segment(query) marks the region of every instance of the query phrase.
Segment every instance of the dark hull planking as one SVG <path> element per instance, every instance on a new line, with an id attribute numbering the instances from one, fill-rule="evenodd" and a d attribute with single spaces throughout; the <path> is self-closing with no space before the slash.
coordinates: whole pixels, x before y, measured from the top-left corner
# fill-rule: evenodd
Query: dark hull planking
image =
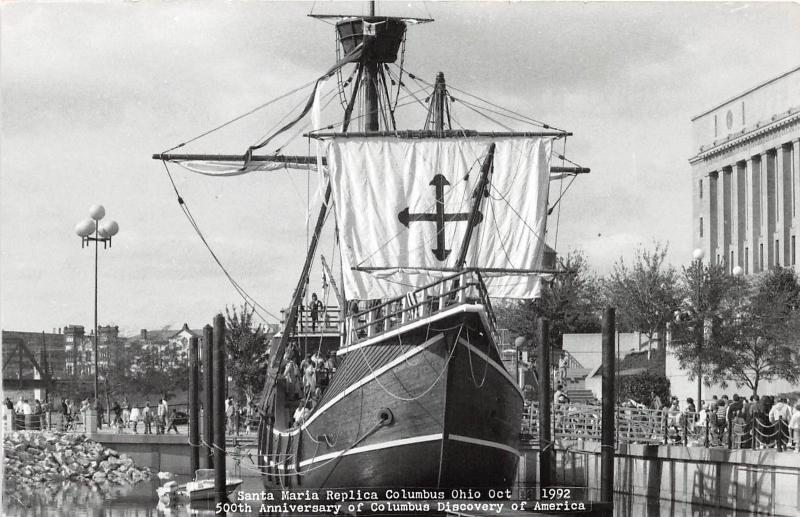
<path id="1" fill-rule="evenodd" d="M 518 461 L 517 450 L 522 408 L 521 396 L 503 367 L 492 340 L 477 311 L 459 313 L 437 319 L 427 325 L 348 352 L 320 405 L 320 409 L 302 432 L 273 438 L 267 448 L 273 467 L 267 469 L 266 485 L 298 488 L 393 487 L 457 488 L 462 487 L 508 487 L 514 482 Z M 379 424 L 387 409 L 392 416 L 390 424 Z"/>

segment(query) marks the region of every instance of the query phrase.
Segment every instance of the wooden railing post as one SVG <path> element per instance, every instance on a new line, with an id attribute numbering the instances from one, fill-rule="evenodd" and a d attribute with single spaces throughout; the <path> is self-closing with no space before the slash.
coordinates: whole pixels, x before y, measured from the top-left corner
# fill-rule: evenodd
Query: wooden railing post
<path id="1" fill-rule="evenodd" d="M 372 337 L 374 334 L 375 312 L 375 309 L 370 309 L 367 314 L 367 337 Z"/>

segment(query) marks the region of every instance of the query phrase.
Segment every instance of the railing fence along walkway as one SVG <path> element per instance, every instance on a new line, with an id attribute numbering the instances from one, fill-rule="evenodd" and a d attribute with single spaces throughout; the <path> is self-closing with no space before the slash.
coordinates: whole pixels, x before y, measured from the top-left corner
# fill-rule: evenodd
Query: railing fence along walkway
<path id="1" fill-rule="evenodd" d="M 615 443 L 717 447 L 733 449 L 762 449 L 773 448 L 780 451 L 792 447 L 800 450 L 798 439 L 792 436 L 786 420 L 782 418 L 771 423 L 766 416 L 758 416 L 748 420 L 738 416 L 730 421 L 711 419 L 701 421 L 699 413 L 691 412 L 670 413 L 667 409 L 657 410 L 620 406 L 615 409 Z M 582 440 L 599 441 L 601 430 L 601 406 L 588 404 L 563 404 L 552 407 L 551 433 L 554 440 L 575 441 Z M 538 439 L 538 404 L 534 403 L 526 407 L 523 419 L 522 436 L 534 444 Z"/>

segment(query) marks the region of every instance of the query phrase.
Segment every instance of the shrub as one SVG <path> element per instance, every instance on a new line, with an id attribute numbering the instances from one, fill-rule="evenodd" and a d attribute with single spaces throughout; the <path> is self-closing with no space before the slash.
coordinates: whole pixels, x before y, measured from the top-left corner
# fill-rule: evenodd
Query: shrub
<path id="1" fill-rule="evenodd" d="M 670 397 L 670 382 L 664 375 L 655 375 L 651 372 L 645 372 L 636 375 L 628 376 L 622 376 L 618 378 L 617 393 L 617 401 L 624 401 L 631 399 L 644 404 L 649 405 L 651 401 L 651 392 L 655 392 L 661 400 L 662 404 L 668 404 Z"/>

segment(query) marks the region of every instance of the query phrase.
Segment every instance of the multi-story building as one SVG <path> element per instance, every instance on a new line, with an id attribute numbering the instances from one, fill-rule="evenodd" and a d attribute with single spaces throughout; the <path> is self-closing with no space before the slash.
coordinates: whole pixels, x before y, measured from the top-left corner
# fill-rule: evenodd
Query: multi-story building
<path id="1" fill-rule="evenodd" d="M 693 240 L 695 248 L 701 248 L 711 263 L 724 264 L 731 270 L 738 265 L 748 274 L 761 272 L 775 266 L 790 266 L 797 269 L 797 239 L 800 231 L 800 107 L 800 66 L 748 90 L 692 118 L 695 156 L 691 157 L 693 189 Z"/>
<path id="2" fill-rule="evenodd" d="M 37 364 L 51 376 L 56 379 L 63 377 L 65 372 L 65 358 L 66 354 L 65 337 L 60 331 L 53 330 L 53 332 L 2 331 L 3 355 L 4 362 L 3 367 L 4 377 L 33 378 L 41 374 L 35 371 L 31 357 L 36 360 Z"/>
<path id="3" fill-rule="evenodd" d="M 94 374 L 94 335 L 93 330 L 86 336 L 84 327 L 80 325 L 67 325 L 64 329 L 65 355 L 65 366 L 66 374 L 70 376 L 79 376 Z M 100 370 L 107 369 L 115 351 L 115 347 L 121 346 L 119 338 L 119 330 L 117 326 L 98 326 L 98 359 L 97 363 Z"/>

